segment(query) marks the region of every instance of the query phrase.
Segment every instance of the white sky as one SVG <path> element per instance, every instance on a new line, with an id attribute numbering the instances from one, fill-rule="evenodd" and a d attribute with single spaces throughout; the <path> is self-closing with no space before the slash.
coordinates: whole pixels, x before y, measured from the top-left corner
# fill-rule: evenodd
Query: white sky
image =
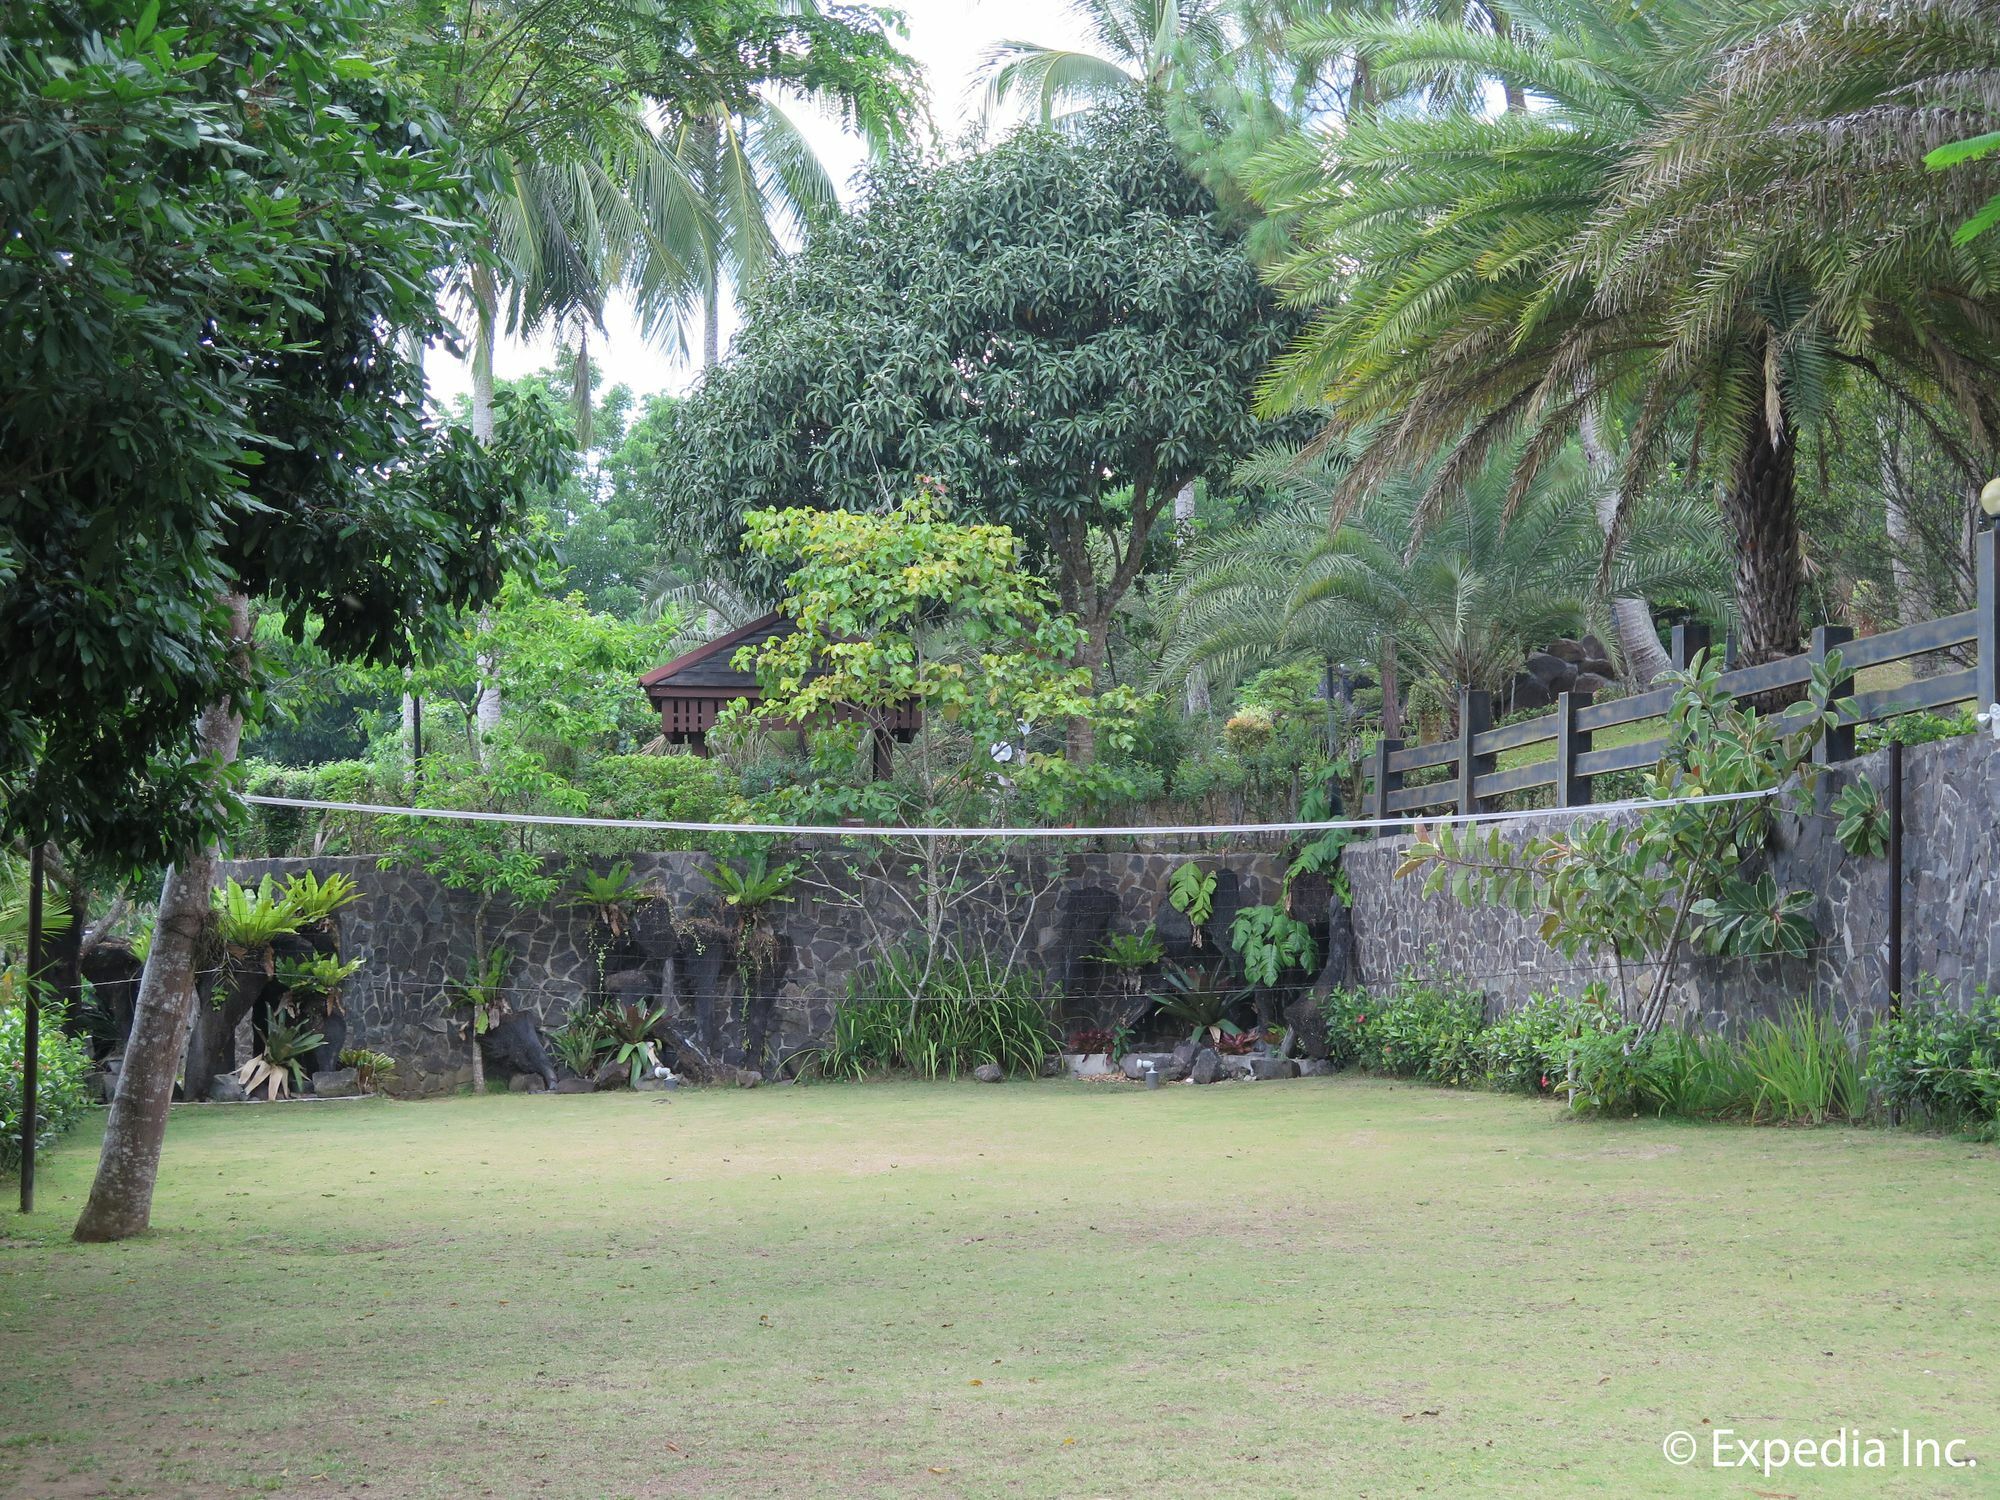
<path id="1" fill-rule="evenodd" d="M 906 48 L 926 72 L 933 120 L 946 140 L 955 137 L 977 116 L 980 90 L 973 79 L 981 56 L 993 42 L 1005 39 L 1028 40 L 1054 46 L 1081 46 L 1086 41 L 1082 27 L 1063 0 L 902 0 L 909 32 Z M 606 310 L 605 335 L 591 337 L 592 356 L 604 373 L 604 389 L 621 382 L 639 393 L 684 390 L 697 374 L 695 366 L 647 343 L 639 334 L 629 306 L 615 302 Z M 848 184 L 863 160 L 859 142 L 843 134 L 837 123 L 801 109 L 797 113 L 837 183 Z M 495 352 L 496 375 L 502 380 L 518 378 L 548 365 L 554 352 L 552 336 L 526 341 L 504 337 Z M 443 403 L 470 391 L 469 369 L 464 362 L 434 348 L 425 359 L 432 395 Z M 731 322 L 725 309 L 723 332 L 727 339 Z"/>

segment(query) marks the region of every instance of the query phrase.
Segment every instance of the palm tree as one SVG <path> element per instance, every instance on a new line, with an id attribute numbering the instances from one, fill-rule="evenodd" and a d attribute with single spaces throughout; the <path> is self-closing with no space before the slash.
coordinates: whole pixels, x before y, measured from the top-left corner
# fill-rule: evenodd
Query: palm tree
<path id="1" fill-rule="evenodd" d="M 1002 40 L 988 49 L 980 70 L 987 80 L 986 105 L 989 114 L 1017 99 L 1027 99 L 1042 121 L 1125 94 L 1135 87 L 1164 98 L 1183 91 L 1202 62 L 1223 53 L 1232 43 L 1228 0 L 1079 0 L 1074 8 L 1086 22 L 1099 50 L 1059 49 L 1024 40 Z"/>
<path id="2" fill-rule="evenodd" d="M 1273 371 L 1265 395 L 1271 409 L 1325 404 L 1334 430 L 1374 434 L 1348 481 L 1349 500 L 1396 470 L 1428 464 L 1434 487 L 1416 512 L 1421 524 L 1498 449 L 1524 433 L 1515 494 L 1566 447 L 1587 418 L 1636 412 L 1607 546 L 1675 441 L 1693 469 L 1707 458 L 1738 550 L 1736 610 L 1744 659 L 1765 661 L 1793 650 L 1800 626 L 1795 444 L 1839 376 L 1867 374 L 1923 408 L 1935 391 L 1954 399 L 1974 431 L 1993 432 L 1990 389 L 1973 376 L 1994 369 L 1992 253 L 1950 244 L 1948 205 L 1977 200 L 1978 181 L 1924 173 L 1918 139 L 1937 110 L 1978 117 L 1980 67 L 1990 81 L 1997 39 L 1972 0 L 1941 0 L 1875 11 L 1682 0 L 1638 9 L 1608 0 L 1523 0 L 1505 5 L 1506 35 L 1407 22 L 1322 22 L 1304 42 L 1368 47 L 1387 87 L 1452 71 L 1465 81 L 1502 79 L 1540 106 L 1491 116 L 1467 108 L 1355 118 L 1337 148 L 1313 136 L 1279 142 L 1257 166 L 1264 201 L 1297 216 L 1298 241 L 1276 272 L 1291 301 L 1316 311 L 1308 331 Z"/>
<path id="3" fill-rule="evenodd" d="M 1290 495 L 1267 516 L 1196 547 L 1170 583 L 1177 597 L 1159 672 L 1165 682 L 1203 666 L 1227 682 L 1290 660 L 1373 664 L 1382 675 L 1385 733 L 1397 733 L 1401 697 L 1412 690 L 1449 703 L 1462 685 L 1503 693 L 1530 650 L 1557 635 L 1580 634 L 1601 622 L 1606 589 L 1598 574 L 1594 489 L 1584 457 L 1575 447 L 1535 472 L 1523 494 L 1512 493 L 1518 452 L 1506 449 L 1430 515 L 1430 474 L 1392 478 L 1352 505 L 1342 495 L 1352 452 L 1366 449 L 1361 439 L 1301 465 L 1295 453 L 1273 453 L 1246 467 L 1246 481 L 1285 481 Z M 1682 496 L 1636 510 L 1608 586 L 1616 591 L 1669 591 L 1713 611 L 1724 607 L 1713 585 L 1727 572 L 1722 546 L 1702 505 Z"/>

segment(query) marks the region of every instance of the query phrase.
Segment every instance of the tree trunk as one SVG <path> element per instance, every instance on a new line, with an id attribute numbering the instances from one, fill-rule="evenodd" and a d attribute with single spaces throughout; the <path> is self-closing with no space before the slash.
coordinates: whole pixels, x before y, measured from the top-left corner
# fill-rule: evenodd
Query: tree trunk
<path id="1" fill-rule="evenodd" d="M 1738 624 L 1738 665 L 1752 666 L 1789 656 L 1799 649 L 1802 576 L 1796 500 L 1796 450 L 1789 436 L 1774 429 L 1761 402 L 1753 414 L 1731 480 L 1722 496 L 1722 506 L 1737 546 L 1735 583 Z"/>
<path id="2" fill-rule="evenodd" d="M 1382 695 L 1381 723 L 1383 737 L 1388 738 L 1401 737 L 1402 725 L 1396 640 L 1392 634 L 1383 641 L 1380 678 Z"/>
<path id="3" fill-rule="evenodd" d="M 725 210 L 720 183 L 721 129 L 719 122 L 710 116 L 696 119 L 691 126 L 699 158 L 697 166 L 701 190 L 717 225 L 717 242 L 707 248 L 706 263 L 703 268 L 701 369 L 706 372 L 719 361 L 719 310 L 721 267 L 721 232 L 719 222 Z"/>
<path id="4" fill-rule="evenodd" d="M 502 694 L 497 680 L 498 658 L 488 649 L 482 647 L 475 652 L 475 660 L 478 684 L 474 711 L 475 727 L 475 755 L 482 766 L 486 761 L 488 739 L 499 730 L 503 714 Z M 492 627 L 490 614 L 482 610 L 477 621 L 477 634 L 483 638 L 490 635 Z"/>
<path id="5" fill-rule="evenodd" d="M 470 276 L 475 309 L 475 324 L 472 352 L 471 431 L 476 442 L 485 443 L 492 441 L 494 424 L 494 347 L 497 310 L 497 284 L 491 268 L 476 265 Z"/>
<path id="6" fill-rule="evenodd" d="M 1672 668 L 1671 659 L 1660 643 L 1649 605 L 1643 598 L 1628 596 L 1610 600 L 1610 612 L 1620 660 L 1631 686 L 1642 690 Z M 1608 451 L 1603 441 L 1599 415 L 1595 403 L 1585 403 L 1579 426 L 1580 441 L 1591 483 L 1597 487 L 1595 512 L 1601 530 L 1609 539 L 1616 518 L 1619 496 Z"/>
<path id="7" fill-rule="evenodd" d="M 1189 718 L 1205 718 L 1212 712 L 1212 702 L 1209 676 L 1204 666 L 1197 664 L 1189 667 L 1184 686 L 1185 711 Z M 1177 491 L 1173 503 L 1173 522 L 1177 548 L 1184 551 L 1193 540 L 1193 526 L 1196 496 L 1194 483 L 1190 481 Z"/>
<path id="8" fill-rule="evenodd" d="M 106 1242 L 146 1231 L 175 1075 L 183 1058 L 195 1000 L 197 950 L 209 922 L 218 853 L 213 844 L 183 851 L 181 860 L 169 869 L 163 887 L 153 936 L 135 1004 L 133 1023 L 103 1139 L 99 1164 L 88 1202 L 73 1232 L 81 1242 Z M 243 725 L 240 707 L 227 698 L 203 711 L 198 731 L 198 749 L 223 773 L 236 761 Z M 237 593 L 227 597 L 232 619 L 232 650 L 246 659 L 250 636 L 248 600 Z"/>

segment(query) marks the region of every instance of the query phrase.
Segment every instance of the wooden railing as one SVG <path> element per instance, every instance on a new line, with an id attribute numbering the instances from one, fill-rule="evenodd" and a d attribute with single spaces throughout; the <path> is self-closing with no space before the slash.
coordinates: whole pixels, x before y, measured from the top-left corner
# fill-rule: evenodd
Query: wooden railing
<path id="1" fill-rule="evenodd" d="M 1659 688 L 1598 704 L 1587 693 L 1561 692 L 1553 712 L 1533 720 L 1493 728 L 1491 696 L 1485 690 L 1461 690 L 1458 734 L 1454 739 L 1410 746 L 1388 737 L 1379 742 L 1372 762 L 1366 810 L 1371 818 L 1440 810 L 1470 814 L 1484 809 L 1491 798 L 1549 787 L 1556 807 L 1588 804 L 1595 777 L 1655 766 L 1665 746 L 1663 736 L 1597 750 L 1593 738 L 1603 731 L 1660 717 L 1672 706 L 1674 688 Z M 1855 726 L 1973 699 L 1983 709 L 2000 698 L 2000 530 L 1988 529 L 1976 535 L 1976 607 L 1956 614 L 1857 639 L 1847 627 L 1824 625 L 1814 629 L 1808 651 L 1778 661 L 1726 671 L 1720 679 L 1737 699 L 1809 683 L 1813 667 L 1836 649 L 1848 673 L 1972 646 L 1975 665 L 1893 687 L 1857 693 L 1852 675 L 1836 690 L 1834 704 L 1841 719 L 1815 752 L 1822 764 L 1852 757 Z M 1672 657 L 1682 668 L 1710 644 L 1706 627 L 1685 624 L 1673 630 Z M 1496 767 L 1501 753 L 1552 743 L 1551 758 L 1502 770 Z M 1405 786 L 1408 772 L 1448 767 L 1448 778 Z"/>

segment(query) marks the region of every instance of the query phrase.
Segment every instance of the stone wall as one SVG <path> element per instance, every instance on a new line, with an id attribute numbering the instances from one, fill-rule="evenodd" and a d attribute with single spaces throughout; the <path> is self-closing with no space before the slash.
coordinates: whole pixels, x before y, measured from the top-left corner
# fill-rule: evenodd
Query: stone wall
<path id="1" fill-rule="evenodd" d="M 2000 748 L 1984 732 L 1907 748 L 1904 755 L 1904 970 L 1907 983 L 1930 974 L 1962 1005 L 2000 972 Z M 1819 935 L 1817 951 L 1800 960 L 1690 959 L 1676 974 L 1680 1018 L 1725 1026 L 1808 997 L 1858 1030 L 1884 1002 L 1887 990 L 1887 859 L 1849 857 L 1834 836 L 1834 819 L 1824 813 L 1785 820 L 1768 865 L 1781 887 L 1817 892 L 1812 918 Z M 1487 994 L 1490 1012 L 1508 1009 L 1536 992 L 1571 991 L 1611 970 L 1570 964 L 1539 938 L 1536 919 L 1490 908 L 1466 909 L 1447 893 L 1425 898 L 1420 877 L 1394 878 L 1407 837 L 1350 846 L 1343 857 L 1353 885 L 1356 952 L 1361 981 L 1377 991 L 1410 966 L 1435 967 L 1460 975 Z M 1886 795 L 1887 750 L 1879 750 L 1822 774 L 1819 807 L 1863 773 Z"/>
<path id="2" fill-rule="evenodd" d="M 629 933 L 612 944 L 594 910 L 562 902 L 522 910 L 493 902 L 485 913 L 483 944 L 510 949 L 509 1003 L 551 1029 L 595 992 L 667 1007 L 666 1027 L 687 1044 L 680 1065 L 758 1066 L 744 1049 L 742 984 L 729 950 L 727 914 L 705 874 L 708 855 L 677 851 L 633 857 L 634 875 L 658 896 L 633 910 Z M 223 870 L 243 883 L 304 868 L 352 876 L 363 895 L 340 914 L 340 952 L 363 966 L 343 987 L 344 1046 L 373 1048 L 397 1058 L 396 1091 L 427 1094 L 464 1086 L 471 1079 L 468 1046 L 447 1032 L 441 998 L 448 981 L 469 971 L 481 947 L 479 900 L 413 870 L 381 870 L 373 857 L 240 861 Z M 1170 874 L 1188 855 L 1089 853 L 1016 861 L 1005 877 L 955 904 L 949 923 L 956 937 L 1007 952 L 1019 941 L 1019 960 L 1043 985 L 1057 1017 L 1096 1025 L 1119 997 L 1116 981 L 1090 956 L 1108 932 L 1137 932 L 1156 920 L 1170 949 L 1186 949 L 1186 925 L 1165 902 Z M 822 1039 L 858 965 L 909 930 L 914 891 L 878 866 L 857 872 L 850 857 L 833 850 L 772 914 L 779 947 L 768 1058 L 783 1058 Z M 1272 854 L 1231 855 L 1211 928 L 1225 934 L 1236 907 L 1277 898 L 1283 863 Z"/>

